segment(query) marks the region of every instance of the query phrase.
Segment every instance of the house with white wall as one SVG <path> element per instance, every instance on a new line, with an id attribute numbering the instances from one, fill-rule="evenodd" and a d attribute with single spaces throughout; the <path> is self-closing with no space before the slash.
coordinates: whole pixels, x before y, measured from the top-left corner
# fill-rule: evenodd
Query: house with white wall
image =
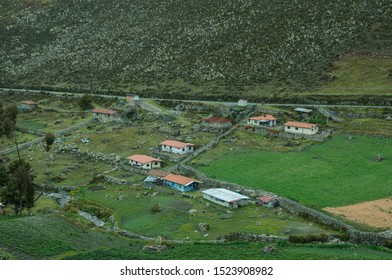
<path id="1" fill-rule="evenodd" d="M 240 194 L 223 188 L 213 188 L 206 190 L 202 191 L 203 198 L 207 200 L 211 201 L 217 204 L 230 208 L 237 208 L 241 206 L 247 205 L 250 201 L 250 198 L 246 196 Z"/>
<path id="2" fill-rule="evenodd" d="M 135 167 L 137 167 L 143 169 L 147 169 L 160 168 L 162 165 L 162 160 L 151 157 L 144 155 L 133 155 L 128 157 L 129 161 L 129 164 Z"/>
<path id="3" fill-rule="evenodd" d="M 188 154 L 194 152 L 194 149 L 195 145 L 190 143 L 186 143 L 178 141 L 172 140 L 166 140 L 160 143 L 160 150 L 164 152 L 169 152 L 175 154 L 179 154 L 183 155 L 184 154 Z"/>
<path id="4" fill-rule="evenodd" d="M 162 179 L 164 185 L 170 188 L 183 192 L 194 191 L 198 189 L 199 185 L 201 182 L 197 180 L 180 175 L 173 174 L 169 174 L 163 178 Z"/>
<path id="5" fill-rule="evenodd" d="M 300 122 L 289 121 L 284 124 L 284 131 L 286 132 L 299 134 L 308 135 L 313 135 L 317 133 L 318 132 L 318 128 L 317 124 L 308 123 Z"/>
<path id="6" fill-rule="evenodd" d="M 271 127 L 276 126 L 276 118 L 271 115 L 267 114 L 268 115 L 258 116 L 252 117 L 247 119 L 247 124 L 252 126 L 259 127 Z"/>

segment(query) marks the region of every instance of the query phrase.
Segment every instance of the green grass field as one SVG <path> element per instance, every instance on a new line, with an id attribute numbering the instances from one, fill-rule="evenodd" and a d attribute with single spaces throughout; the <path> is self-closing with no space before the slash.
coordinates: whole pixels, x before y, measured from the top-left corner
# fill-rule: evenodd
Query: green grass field
<path id="1" fill-rule="evenodd" d="M 261 149 L 239 149 L 230 151 L 232 147 L 226 144 L 224 148 L 220 147 L 220 156 L 215 155 L 212 161 L 206 153 L 196 160 L 203 172 L 209 176 L 241 184 L 252 188 L 270 191 L 282 196 L 296 200 L 304 204 L 321 208 L 329 206 L 341 206 L 392 196 L 392 175 L 391 171 L 392 163 L 392 139 L 372 137 L 354 136 L 350 140 L 348 136 L 334 136 L 324 144 L 316 144 L 295 152 L 284 152 L 268 151 Z M 374 162 L 373 158 L 379 154 L 383 155 L 386 159 L 381 162 Z"/>
<path id="2" fill-rule="evenodd" d="M 326 259 L 359 260 L 363 259 L 368 260 L 390 260 L 392 256 L 392 250 L 380 247 L 353 245 L 322 245 L 318 244 L 298 245 L 283 242 L 276 244 L 239 242 L 227 243 L 204 243 L 192 242 L 181 244 L 174 244 L 174 248 L 158 253 L 153 253 L 142 250 L 147 241 L 133 240 L 126 238 L 97 229 L 93 230 L 78 223 L 72 222 L 64 216 L 56 214 L 39 215 L 16 217 L 0 216 L 0 258 L 15 259 L 83 259 L 87 260 L 96 259 L 116 259 L 131 260 L 140 259 L 144 260 L 155 259 L 166 260 L 217 259 L 221 260 L 238 259 L 255 259 L 319 260 Z M 260 251 L 263 246 L 271 245 L 277 249 L 273 253 L 265 254 Z M 148 244 L 155 243 L 147 240 Z"/>
<path id="3" fill-rule="evenodd" d="M 230 218 L 221 218 L 227 214 L 228 209 L 210 202 L 201 199 L 201 194 L 197 192 L 191 193 L 197 197 L 193 199 L 182 197 L 180 193 L 169 191 L 163 187 L 149 191 L 143 187 L 106 186 L 106 189 L 97 191 L 85 190 L 84 194 L 86 199 L 110 209 L 121 224 L 122 228 L 147 236 L 156 236 L 160 235 L 170 239 L 208 240 L 215 239 L 219 236 L 233 232 L 241 232 L 278 235 L 283 234 L 298 234 L 307 233 L 312 234 L 329 233 L 330 231 L 308 222 L 302 218 L 283 212 L 278 214 L 273 210 L 251 204 L 231 211 Z M 207 223 L 211 226 L 207 232 L 203 232 L 198 229 L 198 223 Z M 162 207 L 160 212 L 152 213 L 151 209 L 158 204 Z M 195 209 L 194 215 L 189 213 L 189 209 Z"/>

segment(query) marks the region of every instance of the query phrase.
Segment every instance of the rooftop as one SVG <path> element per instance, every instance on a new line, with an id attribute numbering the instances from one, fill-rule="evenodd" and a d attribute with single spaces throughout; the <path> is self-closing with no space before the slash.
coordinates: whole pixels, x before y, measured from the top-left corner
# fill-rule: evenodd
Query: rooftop
<path id="1" fill-rule="evenodd" d="M 162 142 L 161 141 L 160 145 L 165 145 L 177 148 L 183 148 L 189 146 L 194 146 L 194 144 L 181 142 L 180 141 L 170 140 L 166 140 Z"/>
<path id="2" fill-rule="evenodd" d="M 22 104 L 32 105 L 36 105 L 39 103 L 29 100 L 25 100 L 27 101 L 22 101 Z"/>
<path id="3" fill-rule="evenodd" d="M 197 182 L 201 183 L 200 181 L 190 178 L 180 175 L 170 174 L 161 179 L 164 180 L 169 181 L 185 186 L 193 182 Z"/>
<path id="4" fill-rule="evenodd" d="M 162 160 L 158 159 L 144 155 L 131 155 L 133 156 L 129 156 L 128 159 L 131 160 L 138 162 L 142 164 L 148 163 L 150 162 L 157 161 L 162 162 L 160 161 Z"/>
<path id="5" fill-rule="evenodd" d="M 230 119 L 215 117 L 211 117 L 209 118 L 203 119 L 203 121 L 208 122 L 224 123 L 232 122 L 231 121 Z"/>
<path id="6" fill-rule="evenodd" d="M 272 121 L 277 119 L 271 115 L 266 115 L 264 116 L 257 116 L 249 118 L 249 119 L 253 120 L 262 121 Z"/>
<path id="7" fill-rule="evenodd" d="M 213 188 L 203 191 L 202 192 L 202 193 L 207 194 L 211 196 L 215 197 L 222 200 L 226 202 L 231 202 L 244 199 L 251 199 L 248 197 L 235 192 L 222 188 Z"/>
<path id="8" fill-rule="evenodd" d="M 93 110 L 93 113 L 104 114 L 108 115 L 112 115 L 116 113 L 116 111 L 114 110 L 99 108 L 97 108 Z"/>
<path id="9" fill-rule="evenodd" d="M 297 122 L 289 121 L 284 124 L 285 126 L 289 126 L 302 128 L 306 128 L 311 129 L 309 128 L 314 128 L 318 125 L 316 124 L 307 123 L 301 122 Z"/>
<path id="10" fill-rule="evenodd" d="M 305 113 L 309 113 L 313 111 L 312 109 L 301 108 L 297 108 L 293 110 L 295 111 Z"/>

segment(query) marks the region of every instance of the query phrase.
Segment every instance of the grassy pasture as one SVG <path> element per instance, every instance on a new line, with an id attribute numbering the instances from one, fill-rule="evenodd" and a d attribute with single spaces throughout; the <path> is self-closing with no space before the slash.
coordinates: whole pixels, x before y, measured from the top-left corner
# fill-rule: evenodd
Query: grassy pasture
<path id="1" fill-rule="evenodd" d="M 315 144 L 299 151 L 293 152 L 280 152 L 261 149 L 235 149 L 230 146 L 220 147 L 220 156 L 215 155 L 213 159 L 209 158 L 209 154 L 205 154 L 195 161 L 208 176 L 234 182 L 257 189 L 263 189 L 298 201 L 304 204 L 317 207 L 340 206 L 391 196 L 392 175 L 390 171 L 392 166 L 390 159 L 392 158 L 392 140 L 385 138 L 355 136 L 350 139 L 346 136 L 336 136 L 322 144 Z M 380 153 L 387 159 L 381 162 L 374 162 L 373 158 Z"/>
<path id="2" fill-rule="evenodd" d="M 315 225 L 311 225 L 304 220 L 300 218 L 284 212 L 278 214 L 273 210 L 251 204 L 234 210 L 229 213 L 227 208 L 202 200 L 200 193 L 191 193 L 197 197 L 193 199 L 182 197 L 180 193 L 170 191 L 163 187 L 149 191 L 143 187 L 107 186 L 105 190 L 85 190 L 84 195 L 86 199 L 110 209 L 121 223 L 122 228 L 148 236 L 156 236 L 160 235 L 170 239 L 179 239 L 202 240 L 216 239 L 218 236 L 232 232 L 239 232 L 273 234 L 304 233 L 328 233 L 328 231 Z M 203 232 L 198 229 L 198 223 L 207 223 L 211 226 L 207 232 Z M 160 205 L 161 210 L 154 213 L 152 210 L 155 205 Z M 193 214 L 188 213 L 191 209 L 195 210 Z"/>

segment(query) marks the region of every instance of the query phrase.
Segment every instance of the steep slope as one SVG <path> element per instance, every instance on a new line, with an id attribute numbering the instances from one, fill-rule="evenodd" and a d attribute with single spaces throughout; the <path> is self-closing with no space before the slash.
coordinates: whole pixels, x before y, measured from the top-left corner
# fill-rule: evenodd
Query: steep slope
<path id="1" fill-rule="evenodd" d="M 355 51 L 366 53 L 379 52 L 388 54 L 392 49 L 392 2 L 388 0 L 344 0 L 322 1 L 296 0 L 250 0 L 214 1 L 200 0 L 194 1 L 172 0 L 120 0 L 116 1 L 102 0 L 1 0 L 0 5 L 1 40 L 0 57 L 0 80 L 2 84 L 50 85 L 60 87 L 123 89 L 137 91 L 152 90 L 151 85 L 158 85 L 154 91 L 177 92 L 204 85 L 231 88 L 235 85 L 283 87 L 297 91 L 312 89 L 320 82 L 330 78 L 327 73 L 333 63 L 344 54 Z"/>

